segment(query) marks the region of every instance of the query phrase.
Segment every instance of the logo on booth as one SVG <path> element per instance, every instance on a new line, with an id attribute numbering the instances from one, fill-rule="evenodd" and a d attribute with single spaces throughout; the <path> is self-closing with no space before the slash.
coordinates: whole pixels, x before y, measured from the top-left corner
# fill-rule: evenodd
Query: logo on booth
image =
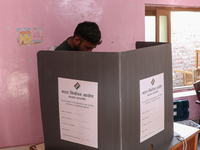
<path id="1" fill-rule="evenodd" d="M 81 85 L 77 82 L 74 86 L 77 90 L 80 86 Z"/>
<path id="2" fill-rule="evenodd" d="M 151 84 L 154 85 L 155 81 L 155 79 L 152 79 Z"/>

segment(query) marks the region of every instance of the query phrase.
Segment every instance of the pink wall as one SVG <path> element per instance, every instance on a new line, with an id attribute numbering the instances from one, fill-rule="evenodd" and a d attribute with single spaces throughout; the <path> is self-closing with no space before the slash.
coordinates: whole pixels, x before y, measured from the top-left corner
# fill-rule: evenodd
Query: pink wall
<path id="1" fill-rule="evenodd" d="M 1 23 L 0 34 L 0 105 L 0 147 L 6 147 L 20 145 L 34 144 L 43 141 L 42 125 L 41 120 L 37 71 L 37 64 L 36 53 L 40 50 L 48 50 L 50 45 L 58 45 L 69 36 L 72 35 L 75 27 L 78 23 L 86 20 L 93 21 L 98 23 L 102 32 L 102 37 L 103 43 L 93 51 L 121 51 L 135 49 L 135 41 L 139 41 L 144 40 L 144 25 L 145 3 L 153 3 L 177 5 L 189 5 L 200 6 L 200 1 L 194 0 L 170 0 L 161 0 L 127 0 L 123 1 L 119 0 L 115 1 L 111 0 L 36 0 L 2 0 L 0 7 L 0 18 Z M 17 42 L 17 37 L 16 28 L 28 28 L 30 27 L 41 27 L 43 31 L 43 43 L 29 46 L 19 46 Z"/>

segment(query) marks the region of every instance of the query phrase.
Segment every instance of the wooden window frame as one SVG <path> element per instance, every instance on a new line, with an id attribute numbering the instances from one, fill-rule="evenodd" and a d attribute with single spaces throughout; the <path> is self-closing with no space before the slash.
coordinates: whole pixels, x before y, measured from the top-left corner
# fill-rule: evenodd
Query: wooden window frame
<path id="1" fill-rule="evenodd" d="M 171 43 L 171 11 L 187 11 L 200 12 L 200 7 L 182 7 L 166 6 L 162 6 L 150 5 L 146 5 L 145 8 L 145 16 L 155 16 L 156 18 L 156 42 L 159 42 L 159 16 L 162 15 L 166 15 L 168 19 L 167 32 L 167 42 Z"/>
<path id="2" fill-rule="evenodd" d="M 167 10 L 160 9 L 156 9 L 156 42 L 160 42 L 159 39 L 160 38 L 159 35 L 160 37 L 159 32 L 160 34 L 159 27 L 159 22 L 160 22 L 159 20 L 160 16 L 165 15 L 163 16 L 167 16 L 167 42 L 170 43 L 171 41 L 171 11 Z"/>

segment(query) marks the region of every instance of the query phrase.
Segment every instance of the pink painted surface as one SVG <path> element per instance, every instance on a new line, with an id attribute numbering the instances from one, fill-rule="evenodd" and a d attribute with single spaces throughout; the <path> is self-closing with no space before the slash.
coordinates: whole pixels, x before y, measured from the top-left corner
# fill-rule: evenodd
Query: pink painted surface
<path id="1" fill-rule="evenodd" d="M 94 21 L 98 23 L 102 32 L 102 37 L 103 43 L 93 51 L 122 51 L 135 49 L 135 41 L 144 41 L 144 25 L 145 3 L 152 4 L 156 4 L 200 6 L 200 1 L 194 0 L 161 0 L 127 0 L 123 1 L 119 0 L 115 1 L 111 0 L 44 0 L 41 1 L 37 0 L 2 0 L 0 7 L 1 28 L 0 29 L 0 112 L 0 147 L 7 147 L 11 146 L 33 144 L 43 142 L 43 135 L 40 108 L 37 69 L 37 64 L 36 53 L 40 50 L 48 50 L 50 45 L 58 45 L 69 36 L 72 35 L 75 28 L 78 23 L 86 20 L 90 21 Z M 41 27 L 43 30 L 43 44 L 27 46 L 18 46 L 17 41 L 16 28 L 28 28 L 31 27 Z"/>

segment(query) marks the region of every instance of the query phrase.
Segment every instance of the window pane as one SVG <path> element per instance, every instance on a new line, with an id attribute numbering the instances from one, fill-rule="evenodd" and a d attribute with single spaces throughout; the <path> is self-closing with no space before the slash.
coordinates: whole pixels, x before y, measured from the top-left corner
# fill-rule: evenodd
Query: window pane
<path id="1" fill-rule="evenodd" d="M 171 15 L 171 20 L 172 28 L 171 32 L 172 52 L 173 74 L 173 81 L 174 87 L 176 87 L 186 85 L 192 85 L 193 83 L 193 75 L 191 74 L 184 74 L 177 71 L 187 71 L 192 73 L 192 71 L 195 67 L 195 50 L 200 49 L 200 12 L 172 12 Z M 198 78 L 194 78 L 195 80 L 199 80 Z"/>
<path id="2" fill-rule="evenodd" d="M 168 33 L 167 28 L 167 16 L 159 16 L 159 32 L 160 30 L 159 35 L 159 42 L 167 42 L 167 31 Z"/>
<path id="3" fill-rule="evenodd" d="M 156 33 L 155 28 L 156 30 L 155 20 L 155 16 L 145 16 L 145 41 L 149 41 L 154 42 L 156 41 Z"/>

